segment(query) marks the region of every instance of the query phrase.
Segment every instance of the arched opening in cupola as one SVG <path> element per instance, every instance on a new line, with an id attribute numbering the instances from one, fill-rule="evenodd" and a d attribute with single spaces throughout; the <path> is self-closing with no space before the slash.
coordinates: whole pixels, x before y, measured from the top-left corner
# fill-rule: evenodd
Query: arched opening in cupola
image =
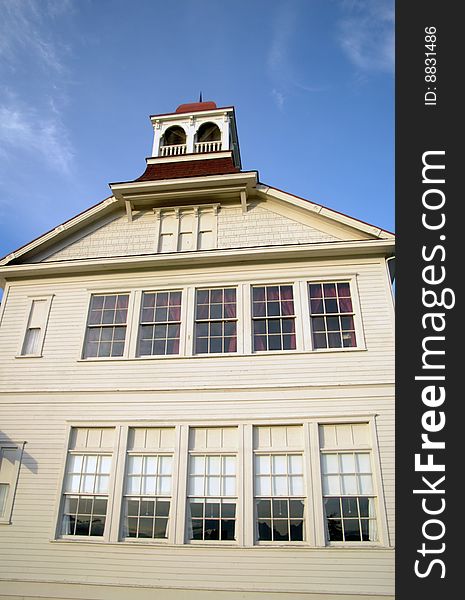
<path id="1" fill-rule="evenodd" d="M 196 135 L 195 152 L 212 152 L 221 150 L 222 143 L 221 142 L 221 133 L 219 127 L 214 123 L 208 122 L 202 124 L 199 128 Z"/>
<path id="2" fill-rule="evenodd" d="M 183 128 L 179 126 L 172 126 L 167 129 L 162 137 L 161 146 L 161 156 L 169 156 L 182 154 L 186 154 L 186 134 Z"/>

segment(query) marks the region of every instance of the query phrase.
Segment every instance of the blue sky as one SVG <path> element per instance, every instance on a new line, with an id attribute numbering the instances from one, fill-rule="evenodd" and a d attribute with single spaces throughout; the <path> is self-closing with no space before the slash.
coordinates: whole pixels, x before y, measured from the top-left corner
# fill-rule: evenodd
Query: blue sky
<path id="1" fill-rule="evenodd" d="M 238 0 L 234 3 L 218 0 L 0 0 L 0 231 L 0 257 L 110 195 L 107 182 L 133 180 L 142 173 L 151 150 L 152 129 L 147 115 L 174 111 L 179 104 L 197 100 L 201 89 L 205 100 L 213 100 L 220 106 L 235 105 L 243 169 L 258 169 L 261 181 L 390 230 L 394 228 L 394 0 Z"/>

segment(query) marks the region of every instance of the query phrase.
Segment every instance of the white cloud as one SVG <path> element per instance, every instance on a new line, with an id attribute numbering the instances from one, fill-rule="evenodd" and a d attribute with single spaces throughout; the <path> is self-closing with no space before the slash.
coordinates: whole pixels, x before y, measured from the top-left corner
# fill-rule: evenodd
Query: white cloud
<path id="1" fill-rule="evenodd" d="M 66 175 L 70 173 L 73 154 L 66 130 L 57 115 L 47 116 L 40 115 L 33 109 L 21 105 L 18 101 L 13 104 L 0 105 L 0 152 L 4 158 L 11 156 L 14 151 L 18 150 L 24 154 L 33 154 L 53 168 Z"/>
<path id="2" fill-rule="evenodd" d="M 64 69 L 64 64 L 60 56 L 67 50 L 63 44 L 59 44 L 52 34 L 48 26 L 49 22 L 72 9 L 71 5 L 68 0 L 0 0 L 1 19 L 0 24 L 0 55 L 4 64 L 14 70 L 20 61 L 23 52 L 42 68 L 50 69 L 61 73 Z"/>
<path id="3" fill-rule="evenodd" d="M 4 163 L 12 164 L 26 155 L 44 163 L 65 175 L 70 173 L 73 155 L 70 139 L 62 117 L 62 106 L 67 103 L 67 92 L 63 77 L 67 70 L 65 60 L 70 50 L 60 39 L 61 21 L 75 10 L 70 0 L 0 0 L 0 68 L 5 83 L 0 90 L 2 98 L 0 102 L 0 152 Z M 29 72 L 40 73 L 40 87 L 29 83 Z"/>
<path id="4" fill-rule="evenodd" d="M 394 5 L 393 0 L 352 0 L 348 2 L 342 2 L 342 7 L 344 14 L 338 25 L 338 40 L 342 49 L 349 59 L 355 66 L 364 71 L 379 71 L 392 72 L 394 68 Z"/>

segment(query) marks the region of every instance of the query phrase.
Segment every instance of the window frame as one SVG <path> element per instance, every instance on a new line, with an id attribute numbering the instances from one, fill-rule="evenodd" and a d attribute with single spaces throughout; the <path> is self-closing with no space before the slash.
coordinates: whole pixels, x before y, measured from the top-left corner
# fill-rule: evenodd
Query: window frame
<path id="1" fill-rule="evenodd" d="M 162 284 L 148 287 L 142 286 L 124 288 L 120 291 L 115 291 L 114 286 L 106 289 L 98 288 L 87 289 L 87 311 L 83 316 L 82 333 L 80 344 L 81 352 L 77 358 L 78 362 L 132 360 L 175 360 L 190 357 L 198 359 L 229 357 L 277 355 L 305 353 L 352 352 L 366 351 L 364 329 L 356 274 L 352 273 L 307 277 L 281 278 L 260 276 L 252 280 L 248 278 L 244 281 L 219 280 L 209 281 L 207 277 L 203 281 L 180 285 Z M 355 332 L 357 345 L 353 347 L 329 348 L 314 349 L 311 327 L 310 301 L 308 289 L 309 283 L 340 283 L 349 282 L 354 313 Z M 270 285 L 274 286 L 291 285 L 293 293 L 296 348 L 287 350 L 253 350 L 252 287 L 265 287 Z M 207 353 L 194 353 L 195 343 L 195 306 L 197 290 L 208 289 L 223 289 L 236 288 L 237 352 Z M 142 306 L 143 293 L 154 293 L 164 291 L 181 291 L 181 318 L 179 354 L 138 356 L 139 329 Z M 124 353 L 119 357 L 93 357 L 83 358 L 91 298 L 95 295 L 116 295 L 129 294 Z"/>
<path id="2" fill-rule="evenodd" d="M 135 294 L 134 290 L 123 287 L 121 290 L 117 290 L 113 287 L 105 289 L 100 288 L 88 288 L 86 291 L 86 310 L 83 315 L 82 320 L 79 353 L 77 360 L 79 362 L 87 362 L 96 361 L 100 362 L 124 360 L 130 358 L 129 348 L 133 346 L 133 338 L 137 338 L 137 330 L 135 335 L 133 335 L 134 324 Z M 87 335 L 88 323 L 90 314 L 92 297 L 102 295 L 106 296 L 117 295 L 128 295 L 128 301 L 126 325 L 126 332 L 122 356 L 94 357 L 85 357 L 85 346 Z"/>
<path id="3" fill-rule="evenodd" d="M 57 541 L 83 543 L 89 542 L 96 543 L 109 543 L 111 540 L 111 532 L 113 525 L 113 515 L 115 476 L 116 464 L 118 456 L 120 429 L 118 425 L 106 422 L 102 423 L 95 422 L 88 423 L 73 422 L 73 424 L 67 423 L 66 438 L 67 442 L 65 445 L 60 476 L 60 481 L 57 492 L 57 499 L 54 520 L 55 526 L 51 541 Z M 62 529 L 65 503 L 67 494 L 66 489 L 66 479 L 68 472 L 68 467 L 69 457 L 73 454 L 94 454 L 107 456 L 111 455 L 111 464 L 108 485 L 106 519 L 104 528 L 104 532 L 102 536 L 87 536 L 79 535 L 63 534 Z M 113 446 L 109 447 L 84 449 L 70 449 L 74 429 L 80 428 L 95 429 L 109 428 L 114 430 L 114 439 Z M 79 491 L 77 494 L 69 493 L 71 495 L 80 495 Z"/>
<path id="4" fill-rule="evenodd" d="M 243 301 L 242 286 L 239 284 L 231 285 L 195 286 L 193 291 L 191 316 L 192 320 L 191 327 L 189 328 L 192 338 L 192 344 L 191 346 L 192 356 L 200 356 L 207 357 L 209 356 L 238 355 L 242 354 L 242 330 L 243 306 Z M 203 352 L 205 353 L 196 352 L 196 329 L 198 321 L 208 323 L 217 322 L 225 323 L 232 320 L 236 325 L 236 350 L 232 352 Z M 197 295 L 199 291 L 204 291 L 221 290 L 234 289 L 236 297 L 235 306 L 236 310 L 236 314 L 235 318 L 209 319 L 202 319 L 198 320 L 196 317 L 197 303 Z M 228 336 L 221 336 L 223 338 Z"/>
<path id="5" fill-rule="evenodd" d="M 298 285 L 296 280 L 286 280 L 277 282 L 270 280 L 270 282 L 249 283 L 249 308 L 248 312 L 250 316 L 251 342 L 251 355 L 267 355 L 271 353 L 277 353 L 282 354 L 294 353 L 302 350 L 302 339 L 301 341 L 299 322 L 301 319 L 301 305 Z M 293 319 L 294 325 L 295 348 L 283 349 L 274 349 L 256 350 L 254 347 L 255 343 L 254 338 L 254 321 L 263 321 L 267 323 L 273 319 L 277 319 L 281 321 Z M 262 316 L 258 317 L 253 315 L 253 292 L 254 288 L 259 288 L 280 287 L 289 286 L 292 290 L 292 300 L 294 308 L 293 315 Z M 266 333 L 265 335 L 268 340 L 270 334 Z M 281 332 L 280 336 L 282 340 L 283 333 Z M 265 298 L 265 305 L 268 303 Z"/>
<path id="6" fill-rule="evenodd" d="M 14 503 L 18 484 L 20 470 L 25 442 L 17 442 L 10 440 L 2 440 L 0 437 L 0 454 L 5 449 L 16 451 L 11 477 L 7 483 L 9 487 L 8 494 L 3 511 L 3 515 L 0 515 L 0 525 L 10 525 L 12 522 L 12 516 L 14 507 Z"/>
<path id="7" fill-rule="evenodd" d="M 300 292 L 301 292 L 302 304 L 305 308 L 305 318 L 302 313 L 303 326 L 305 330 L 306 344 L 309 351 L 315 353 L 346 352 L 362 351 L 366 349 L 365 337 L 358 285 L 358 279 L 356 274 L 347 274 L 345 275 L 325 276 L 321 277 L 315 276 L 301 281 Z M 313 316 L 311 310 L 309 289 L 309 285 L 320 283 L 324 284 L 333 283 L 349 283 L 353 311 L 351 314 L 354 320 L 354 324 L 356 341 L 356 345 L 352 347 L 340 347 L 314 348 L 313 335 L 311 322 Z"/>
<path id="8" fill-rule="evenodd" d="M 138 310 L 133 310 L 137 315 L 137 324 L 135 328 L 135 339 L 134 358 L 141 359 L 174 358 L 182 356 L 185 348 L 184 340 L 185 320 L 185 305 L 187 301 L 185 291 L 182 287 L 176 286 L 170 287 L 165 286 L 161 288 L 153 288 L 141 290 L 137 298 L 137 304 Z M 165 292 L 169 293 L 178 292 L 181 294 L 180 305 L 180 320 L 175 322 L 170 322 L 166 321 L 167 326 L 169 324 L 179 323 L 179 349 L 177 353 L 169 354 L 159 354 L 141 355 L 139 352 L 140 334 L 140 330 L 142 326 L 142 320 L 143 302 L 144 294 L 158 294 Z M 128 348 L 132 348 L 133 344 L 128 343 Z"/>
<path id="9" fill-rule="evenodd" d="M 385 502 L 377 431 L 376 426 L 376 415 L 358 416 L 352 417 L 321 418 L 310 423 L 311 435 L 311 442 L 313 447 L 312 468 L 319 476 L 314 479 L 315 509 L 320 526 L 318 530 L 318 545 L 329 547 L 344 548 L 356 548 L 389 547 L 390 545 Z M 356 424 L 363 424 L 367 423 L 369 444 L 349 447 L 325 448 L 327 452 L 369 452 L 372 469 L 373 495 L 375 497 L 376 519 L 378 537 L 377 541 L 331 541 L 327 539 L 325 517 L 321 462 L 321 453 L 319 430 L 321 425 Z"/>
<path id="10" fill-rule="evenodd" d="M 160 546 L 170 546 L 279 547 L 323 548 L 328 547 L 351 548 L 390 547 L 376 427 L 376 415 L 368 414 L 351 417 L 344 416 L 277 419 L 222 420 L 217 422 L 194 420 L 184 423 L 169 421 L 68 422 L 67 441 L 64 451 L 60 484 L 58 488 L 52 542 L 137 544 Z M 329 542 L 326 538 L 320 457 L 319 428 L 321 424 L 343 424 L 368 423 L 369 445 L 362 449 L 370 451 L 374 492 L 377 498 L 376 517 L 378 541 Z M 281 426 L 302 425 L 303 445 L 299 447 L 289 447 L 286 451 L 264 449 L 257 452 L 272 453 L 303 454 L 303 467 L 305 511 L 304 516 L 305 537 L 304 541 L 260 541 L 256 539 L 255 496 L 254 479 L 255 473 L 253 435 L 254 427 L 276 425 Z M 189 540 L 187 534 L 188 464 L 191 451 L 189 447 L 189 432 L 194 427 L 207 428 L 238 427 L 238 448 L 215 448 L 191 452 L 199 454 L 236 455 L 236 540 Z M 129 433 L 130 427 L 155 428 L 174 428 L 174 446 L 173 451 L 171 501 L 167 538 L 123 538 L 123 500 L 126 477 Z M 72 430 L 77 427 L 115 427 L 112 468 L 108 494 L 107 520 L 104 537 L 62 535 L 61 530 L 66 469 Z"/>
<path id="11" fill-rule="evenodd" d="M 22 328 L 22 336 L 18 351 L 15 357 L 23 359 L 28 358 L 39 358 L 43 356 L 43 348 L 46 334 L 49 322 L 52 301 L 54 297 L 54 294 L 48 294 L 44 295 L 33 295 L 27 296 L 27 309 Z M 43 321 L 38 340 L 37 348 L 37 352 L 24 354 L 23 351 L 27 333 L 30 328 L 28 327 L 32 313 L 32 308 L 35 301 L 45 301 L 45 307 Z"/>

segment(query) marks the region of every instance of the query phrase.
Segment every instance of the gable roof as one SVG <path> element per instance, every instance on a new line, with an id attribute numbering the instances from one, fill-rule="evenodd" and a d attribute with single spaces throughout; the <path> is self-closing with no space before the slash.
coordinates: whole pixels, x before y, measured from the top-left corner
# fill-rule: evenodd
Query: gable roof
<path id="1" fill-rule="evenodd" d="M 259 182 L 257 172 L 237 172 L 203 176 L 199 174 L 188 177 L 156 180 L 144 180 L 143 176 L 133 182 L 123 183 L 121 187 L 132 189 L 132 186 L 140 186 L 146 195 L 161 193 L 161 198 L 167 194 L 172 195 L 174 190 L 178 189 L 182 180 L 184 194 L 188 192 L 191 185 L 196 187 L 195 193 L 200 193 L 204 190 L 211 192 L 218 191 L 218 186 L 225 187 L 229 185 L 238 184 L 259 198 L 275 202 L 279 213 L 279 205 L 295 211 L 297 215 L 296 220 L 307 215 L 333 225 L 352 234 L 348 239 L 373 240 L 394 240 L 394 234 L 388 231 L 311 201 Z M 0 267 L 8 265 L 30 253 L 36 254 L 52 244 L 63 240 L 96 221 L 105 217 L 117 208 L 125 206 L 123 200 L 114 195 L 82 212 L 0 259 Z M 358 238 L 353 236 L 354 232 L 359 234 Z"/>

